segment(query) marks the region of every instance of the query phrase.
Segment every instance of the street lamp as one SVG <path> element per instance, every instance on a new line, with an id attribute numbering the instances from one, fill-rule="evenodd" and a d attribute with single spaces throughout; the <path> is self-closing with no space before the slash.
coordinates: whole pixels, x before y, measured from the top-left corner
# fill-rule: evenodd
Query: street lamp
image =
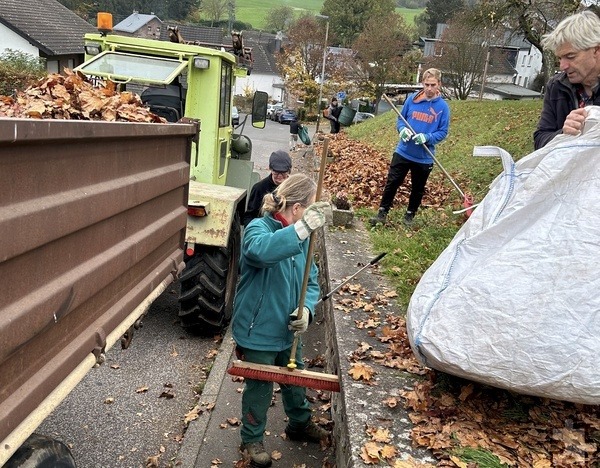
<path id="1" fill-rule="evenodd" d="M 321 115 L 321 104 L 323 88 L 324 81 L 325 67 L 327 48 L 328 39 L 329 21 L 329 16 L 321 15 L 315 15 L 316 17 L 326 19 L 326 25 L 325 40 L 323 50 L 322 68 L 321 73 L 320 84 L 319 97 L 317 105 L 317 110 L 318 110 L 316 127 L 315 132 L 315 136 L 318 132 L 320 123 Z"/>

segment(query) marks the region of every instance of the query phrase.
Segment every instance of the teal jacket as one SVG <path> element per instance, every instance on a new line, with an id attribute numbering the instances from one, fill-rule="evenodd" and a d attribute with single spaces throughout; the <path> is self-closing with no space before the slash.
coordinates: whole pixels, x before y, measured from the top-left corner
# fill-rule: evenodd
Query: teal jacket
<path id="1" fill-rule="evenodd" d="M 294 335 L 288 328 L 290 314 L 297 308 L 300 297 L 309 244 L 308 240 L 300 241 L 292 224 L 286 227 L 270 215 L 250 221 L 244 232 L 240 264 L 240 279 L 235 296 L 232 323 L 232 331 L 235 342 L 242 347 L 255 350 L 270 351 L 281 351 L 291 347 Z M 311 268 L 304 305 L 309 309 L 312 317 L 314 313 L 314 308 L 319 296 L 318 269 L 311 260 Z"/>

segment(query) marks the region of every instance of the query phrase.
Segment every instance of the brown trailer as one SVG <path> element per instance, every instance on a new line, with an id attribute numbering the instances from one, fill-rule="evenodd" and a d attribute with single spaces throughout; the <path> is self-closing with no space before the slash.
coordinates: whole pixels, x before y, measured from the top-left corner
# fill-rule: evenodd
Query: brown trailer
<path id="1" fill-rule="evenodd" d="M 129 331 L 155 298 L 175 279 L 183 267 L 183 245 L 186 226 L 190 152 L 192 143 L 198 136 L 198 124 L 159 124 L 19 119 L 0 119 L 0 467 L 5 462 L 113 344 Z"/>

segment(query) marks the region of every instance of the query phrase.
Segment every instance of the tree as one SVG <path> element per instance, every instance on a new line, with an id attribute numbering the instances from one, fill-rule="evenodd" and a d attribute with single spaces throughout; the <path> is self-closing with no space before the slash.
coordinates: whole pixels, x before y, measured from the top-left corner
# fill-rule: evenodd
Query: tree
<path id="1" fill-rule="evenodd" d="M 411 30 L 400 15 L 393 13 L 383 18 L 371 18 L 353 45 L 353 49 L 357 52 L 357 56 L 366 79 L 363 85 L 363 89 L 371 89 L 377 105 L 384 91 L 384 84 L 399 78 L 403 81 L 407 81 L 410 76 L 410 71 L 406 70 L 406 64 L 403 64 L 403 57 L 410 51 L 411 43 Z M 415 70 L 417 65 L 413 63 L 414 67 Z"/>
<path id="2" fill-rule="evenodd" d="M 503 26 L 496 23 L 484 24 L 473 24 L 469 12 L 465 11 L 456 15 L 448 24 L 435 48 L 435 55 L 426 65 L 438 68 L 444 72 L 444 83 L 452 89 L 452 93 L 456 99 L 467 99 L 474 90 L 475 86 L 483 82 L 485 70 L 487 64 L 501 63 L 506 58 L 501 47 L 494 47 L 502 44 L 492 38 L 505 38 Z"/>
<path id="3" fill-rule="evenodd" d="M 202 0 L 201 10 L 205 18 L 213 23 L 218 21 L 224 16 L 227 11 L 227 0 Z"/>
<path id="4" fill-rule="evenodd" d="M 496 24 L 500 23 L 511 29 L 515 34 L 520 34 L 542 53 L 542 79 L 537 81 L 544 84 L 554 74 L 554 59 L 551 54 L 542 47 L 541 42 L 543 35 L 550 33 L 558 22 L 578 10 L 581 4 L 580 0 L 483 0 L 471 12 L 471 24 L 477 24 L 492 27 Z"/>
<path id="5" fill-rule="evenodd" d="M 424 23 L 428 26 L 426 32 L 429 37 L 435 37 L 437 26 L 437 24 L 443 24 L 448 23 L 453 16 L 463 10 L 465 5 L 463 0 L 429 0 L 424 12 L 416 18 L 415 23 L 420 24 Z"/>
<path id="6" fill-rule="evenodd" d="M 281 6 L 270 9 L 267 14 L 265 28 L 273 32 L 283 31 L 287 31 L 294 18 L 294 11 L 292 7 L 286 6 Z"/>
<path id="7" fill-rule="evenodd" d="M 395 4 L 393 0 L 324 0 L 322 14 L 329 17 L 330 25 L 332 36 L 337 42 L 344 47 L 350 47 L 364 28 L 367 22 L 372 18 L 379 18 L 382 20 L 388 15 L 393 13 L 395 8 Z"/>
<path id="8" fill-rule="evenodd" d="M 102 11 L 111 13 L 117 22 L 131 15 L 134 10 L 146 14 L 153 13 L 162 20 L 181 20 L 185 19 L 199 6 L 200 0 L 179 0 L 175 1 L 155 0 L 59 0 L 59 2 L 83 18 L 92 22 L 95 20 L 97 12 Z"/>
<path id="9" fill-rule="evenodd" d="M 47 74 L 44 60 L 40 58 L 23 52 L 10 49 L 6 49 L 0 56 L 0 95 L 11 95 L 17 90 L 23 90 Z"/>
<path id="10" fill-rule="evenodd" d="M 319 90 L 318 78 L 321 70 L 325 34 L 324 25 L 313 17 L 302 17 L 289 28 L 288 35 L 289 43 L 277 58 L 277 66 L 288 90 L 300 99 L 305 101 L 305 105 L 310 107 L 316 103 Z"/>

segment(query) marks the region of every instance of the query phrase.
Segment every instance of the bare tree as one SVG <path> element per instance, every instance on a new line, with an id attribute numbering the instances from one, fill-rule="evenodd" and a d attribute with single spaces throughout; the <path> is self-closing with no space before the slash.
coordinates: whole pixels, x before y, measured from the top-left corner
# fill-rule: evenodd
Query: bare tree
<path id="1" fill-rule="evenodd" d="M 202 0 L 201 10 L 208 21 L 217 22 L 224 17 L 228 7 L 227 0 Z"/>
<path id="2" fill-rule="evenodd" d="M 367 23 L 363 31 L 354 43 L 353 48 L 357 53 L 357 58 L 360 63 L 363 77 L 363 89 L 370 89 L 377 105 L 383 93 L 385 83 L 398 80 L 407 81 L 410 76 L 410 71 L 407 67 L 413 66 L 416 71 L 416 63 L 406 64 L 404 59 L 411 47 L 411 30 L 406 24 L 402 16 L 392 13 L 380 18 L 371 18 Z"/>
<path id="3" fill-rule="evenodd" d="M 265 28 L 269 30 L 274 32 L 283 31 L 287 31 L 289 27 L 293 21 L 294 17 L 294 11 L 292 7 L 286 6 L 279 6 L 269 10 L 266 16 L 266 21 Z"/>
<path id="4" fill-rule="evenodd" d="M 436 46 L 435 55 L 428 64 L 444 71 L 444 84 L 450 88 L 454 97 L 460 100 L 465 100 L 473 90 L 476 83 L 481 82 L 488 48 L 485 43 L 485 32 L 481 30 L 474 30 L 472 26 L 465 21 L 464 14 L 457 14 L 450 22 Z"/>
<path id="5" fill-rule="evenodd" d="M 542 73 L 541 83 L 542 85 L 554 74 L 554 59 L 551 53 L 544 51 L 541 42 L 543 35 L 549 33 L 562 19 L 578 10 L 581 6 L 581 0 L 483 0 L 470 11 L 470 17 L 465 19 L 472 24 L 494 28 L 497 24 L 501 24 L 524 37 L 542 53 Z"/>

